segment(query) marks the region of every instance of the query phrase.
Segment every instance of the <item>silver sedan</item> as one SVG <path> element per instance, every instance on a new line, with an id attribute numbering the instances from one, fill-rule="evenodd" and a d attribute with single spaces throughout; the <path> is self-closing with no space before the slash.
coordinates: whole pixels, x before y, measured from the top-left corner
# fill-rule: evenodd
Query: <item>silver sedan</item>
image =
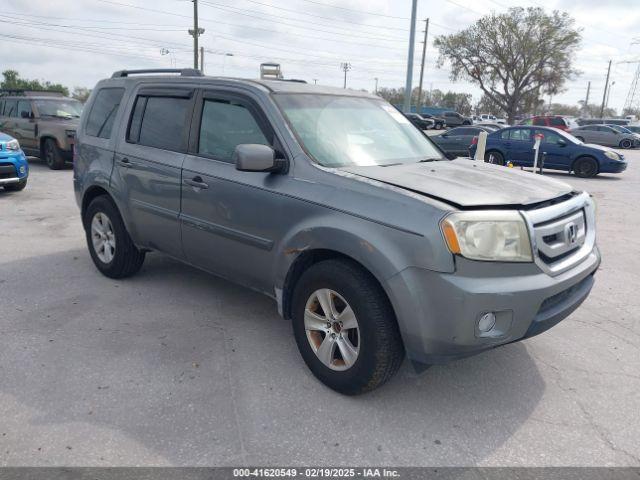
<path id="1" fill-rule="evenodd" d="M 616 125 L 586 125 L 584 126 L 572 129 L 568 131 L 578 139 L 586 143 L 590 143 L 614 147 L 624 148 L 626 149 L 640 146 L 640 136 L 634 133 Z"/>

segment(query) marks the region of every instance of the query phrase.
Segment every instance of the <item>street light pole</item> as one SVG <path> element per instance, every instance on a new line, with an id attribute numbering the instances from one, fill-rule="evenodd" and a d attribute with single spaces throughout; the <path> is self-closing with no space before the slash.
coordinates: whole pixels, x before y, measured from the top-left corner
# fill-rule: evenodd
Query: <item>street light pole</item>
<path id="1" fill-rule="evenodd" d="M 375 83 L 375 93 L 377 96 L 378 92 L 378 83 L 379 79 L 378 77 L 374 77 Z"/>
<path id="2" fill-rule="evenodd" d="M 404 112 L 410 112 L 411 101 L 413 69 L 415 38 L 415 29 L 417 6 L 417 0 L 412 0 L 412 8 L 411 19 L 410 34 L 408 56 L 407 70 L 405 90 L 405 95 L 403 109 Z"/>

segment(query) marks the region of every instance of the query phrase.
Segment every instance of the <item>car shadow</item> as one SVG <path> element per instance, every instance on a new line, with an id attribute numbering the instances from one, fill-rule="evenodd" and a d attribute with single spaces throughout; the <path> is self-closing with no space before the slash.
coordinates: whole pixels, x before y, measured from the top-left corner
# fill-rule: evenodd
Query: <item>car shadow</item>
<path id="1" fill-rule="evenodd" d="M 125 280 L 111 280 L 98 274 L 84 248 L 0 264 L 0 282 L 6 301 L 0 320 L 0 361 L 4 372 L 0 395 L 6 407 L 1 432 L 17 430 L 29 464 L 48 464 L 299 465 L 477 465 L 497 450 L 528 420 L 542 396 L 546 386 L 524 344 L 513 344 L 443 366 L 435 366 L 416 376 L 406 361 L 398 375 L 380 389 L 358 397 L 344 397 L 323 386 L 309 372 L 298 353 L 289 323 L 278 316 L 274 300 L 158 254 L 149 255 L 139 275 Z M 39 459 L 31 456 L 43 438 L 54 438 L 62 447 L 60 453 L 45 449 Z M 76 451 L 83 454 L 72 463 L 67 456 Z"/>

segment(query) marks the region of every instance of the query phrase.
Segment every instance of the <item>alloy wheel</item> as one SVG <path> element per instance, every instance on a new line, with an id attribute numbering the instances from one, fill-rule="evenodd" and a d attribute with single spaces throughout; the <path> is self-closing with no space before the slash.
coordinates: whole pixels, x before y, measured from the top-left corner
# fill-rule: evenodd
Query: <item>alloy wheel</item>
<path id="1" fill-rule="evenodd" d="M 354 312 L 350 306 L 341 295 L 330 289 L 319 289 L 312 293 L 306 302 L 304 314 L 304 322 L 307 339 L 313 351 L 321 362 L 327 367 L 333 370 L 342 371 L 351 368 L 356 361 L 360 350 L 361 340 L 358 322 Z"/>
<path id="2" fill-rule="evenodd" d="M 116 247 L 115 235 L 111 221 L 103 212 L 97 212 L 94 216 L 91 223 L 91 235 L 93 247 L 96 254 L 100 261 L 106 264 L 110 263 L 113 259 L 115 255 Z"/>

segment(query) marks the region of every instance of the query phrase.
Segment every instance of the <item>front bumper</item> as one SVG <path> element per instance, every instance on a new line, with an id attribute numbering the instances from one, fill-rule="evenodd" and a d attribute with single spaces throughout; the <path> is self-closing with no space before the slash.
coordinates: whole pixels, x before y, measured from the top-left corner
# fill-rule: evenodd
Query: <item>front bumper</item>
<path id="1" fill-rule="evenodd" d="M 27 159 L 23 152 L 21 150 L 16 152 L 3 150 L 0 153 L 0 186 L 10 184 L 18 183 L 26 179 L 29 174 L 29 169 Z"/>
<path id="2" fill-rule="evenodd" d="M 600 169 L 600 173 L 619 173 L 625 171 L 627 168 L 628 163 L 626 162 L 607 160 L 606 163 L 601 164 Z"/>
<path id="3" fill-rule="evenodd" d="M 391 278 L 388 285 L 408 357 L 419 371 L 421 365 L 440 364 L 479 353 L 485 350 L 539 334 L 555 325 L 574 311 L 587 297 L 594 283 L 594 274 L 601 262 L 598 248 L 594 247 L 587 257 L 575 267 L 556 276 L 542 272 L 534 263 L 520 264 L 489 263 L 458 259 L 456 273 L 440 273 L 418 268 L 408 268 Z M 487 335 L 478 331 L 478 320 L 486 312 L 496 312 L 496 327 Z"/>

